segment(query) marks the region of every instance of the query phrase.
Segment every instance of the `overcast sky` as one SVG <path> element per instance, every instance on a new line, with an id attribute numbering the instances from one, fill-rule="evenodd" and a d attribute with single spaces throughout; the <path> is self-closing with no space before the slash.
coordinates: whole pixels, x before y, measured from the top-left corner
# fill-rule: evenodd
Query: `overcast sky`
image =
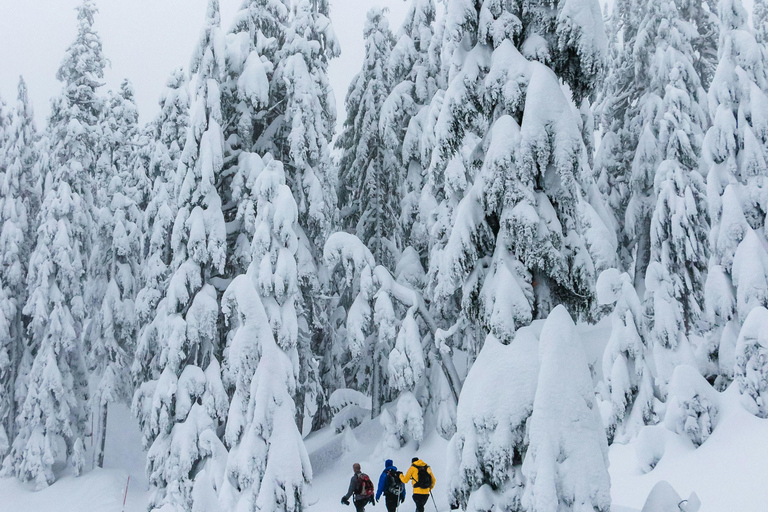
<path id="1" fill-rule="evenodd" d="M 187 67 L 203 21 L 207 0 L 96 0 L 99 10 L 96 20 L 96 28 L 102 39 L 104 52 L 110 63 L 106 73 L 106 89 L 118 87 L 123 78 L 129 78 L 134 86 L 142 122 L 150 120 L 158 111 L 157 100 L 169 74 L 177 65 Z M 49 111 L 50 98 L 59 94 L 62 85 L 54 78 L 66 49 L 76 35 L 76 14 L 74 10 L 80 0 L 0 0 L 0 95 L 7 104 L 15 103 L 18 76 L 23 74 L 30 92 L 40 129 Z M 408 6 L 403 0 L 331 0 L 331 16 L 342 50 L 341 57 L 332 61 L 329 72 L 336 99 L 340 126 L 344 115 L 343 102 L 348 84 L 361 67 L 364 53 L 362 33 L 366 12 L 373 6 L 388 6 L 391 29 L 397 33 Z M 227 30 L 233 16 L 244 0 L 221 0 L 222 26 Z"/>

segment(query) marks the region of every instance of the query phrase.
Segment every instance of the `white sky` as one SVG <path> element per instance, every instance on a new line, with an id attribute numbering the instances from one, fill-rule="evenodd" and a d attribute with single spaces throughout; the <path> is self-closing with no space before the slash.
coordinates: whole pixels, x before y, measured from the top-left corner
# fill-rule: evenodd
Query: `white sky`
<path id="1" fill-rule="evenodd" d="M 207 0 L 96 0 L 99 10 L 96 20 L 96 28 L 103 42 L 104 52 L 111 64 L 106 72 L 104 91 L 118 87 L 123 78 L 129 78 L 133 83 L 142 122 L 150 120 L 158 110 L 157 101 L 169 73 L 179 65 L 187 67 L 203 21 Z M 61 84 L 54 78 L 66 48 L 76 35 L 76 15 L 74 10 L 80 0 L 0 0 L 0 95 L 7 104 L 15 104 L 18 75 L 24 75 L 36 114 L 38 129 L 42 127 L 49 111 L 50 99 L 61 92 Z M 366 12 L 373 6 L 389 7 L 390 28 L 397 33 L 409 5 L 403 0 L 331 0 L 331 18 L 342 49 L 341 57 L 332 61 L 329 69 L 331 84 L 335 93 L 340 127 L 344 117 L 343 102 L 348 84 L 361 67 L 364 53 L 362 33 Z M 221 0 L 222 24 L 225 30 L 229 28 L 232 17 L 243 0 Z"/>

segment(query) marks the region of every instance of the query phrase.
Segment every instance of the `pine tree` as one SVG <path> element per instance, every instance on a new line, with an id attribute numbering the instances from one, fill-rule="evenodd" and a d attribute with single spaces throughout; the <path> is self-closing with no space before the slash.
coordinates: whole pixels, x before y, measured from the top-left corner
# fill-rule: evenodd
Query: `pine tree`
<path id="1" fill-rule="evenodd" d="M 766 407 L 765 396 L 768 391 L 766 384 L 768 380 L 768 340 L 764 337 L 768 326 L 768 310 L 764 307 L 760 306 L 753 309 L 746 318 L 740 331 L 735 349 L 735 378 L 741 394 L 741 402 L 749 412 L 761 418 L 768 418 L 768 407 Z"/>
<path id="2" fill-rule="evenodd" d="M 520 20 L 505 7 L 498 7 L 491 16 L 478 16 L 474 9 L 463 10 L 449 4 L 443 51 L 455 48 L 455 57 L 443 57 L 443 65 L 451 68 L 451 82 L 441 100 L 442 105 L 431 129 L 434 133 L 426 192 L 432 197 L 434 221 L 431 230 L 433 241 L 430 257 L 429 283 L 435 305 L 450 323 L 469 320 L 463 330 L 474 344 L 466 349 L 474 356 L 487 331 L 508 343 L 517 328 L 546 315 L 555 304 L 565 303 L 576 313 L 590 310 L 596 270 L 614 266 L 616 245 L 609 218 L 590 175 L 578 111 L 562 92 L 556 73 L 536 58 L 552 64 L 578 100 L 593 89 L 605 50 L 605 38 L 597 4 L 582 4 L 579 19 L 590 27 L 577 24 L 574 6 L 565 1 L 556 11 Z M 569 38 L 574 47 L 557 46 L 547 42 L 556 37 Z M 571 52 L 571 63 L 564 68 L 564 54 Z M 578 45 L 587 30 L 595 33 Z M 518 33 L 526 37 L 517 50 Z"/>
<path id="3" fill-rule="evenodd" d="M 340 49 L 330 22 L 327 2 L 303 0 L 295 3 L 275 74 L 274 81 L 285 84 L 285 108 L 284 121 L 275 134 L 279 160 L 286 163 L 286 179 L 298 204 L 298 219 L 297 232 L 299 243 L 296 256 L 300 294 L 297 306 L 300 318 L 298 340 L 299 371 L 295 396 L 297 419 L 300 431 L 304 433 L 304 420 L 313 418 L 322 400 L 320 370 L 314 356 L 326 349 L 330 324 L 325 312 L 326 304 L 319 296 L 326 283 L 320 271 L 322 247 L 336 219 L 336 193 L 330 153 L 330 143 L 336 121 L 335 103 L 327 73 L 328 62 L 340 54 Z"/>
<path id="4" fill-rule="evenodd" d="M 403 23 L 397 35 L 397 41 L 391 52 L 387 68 L 387 74 L 392 90 L 383 106 L 379 128 L 385 151 L 385 172 L 396 174 L 401 185 L 400 196 L 401 200 L 400 223 L 404 247 L 413 246 L 423 259 L 428 254 L 428 236 L 425 219 L 420 216 L 419 205 L 424 180 L 419 143 L 422 134 L 424 119 L 428 114 L 429 105 L 437 90 L 437 62 L 431 59 L 430 50 L 440 42 L 434 34 L 435 6 L 433 0 L 413 0 Z"/>
<path id="5" fill-rule="evenodd" d="M 152 369 L 158 363 L 150 361 L 159 356 L 160 350 L 158 346 L 149 344 L 153 339 L 150 326 L 157 306 L 166 293 L 171 268 L 172 256 L 171 244 L 173 227 L 178 209 L 176 199 L 176 174 L 189 123 L 189 99 L 186 76 L 181 68 L 177 68 L 170 76 L 160 100 L 160 112 L 150 126 L 150 149 L 149 176 L 153 181 L 152 197 L 143 212 L 142 219 L 143 247 L 145 252 L 142 262 L 141 282 L 143 286 L 136 295 L 135 306 L 136 317 L 139 328 L 135 357 L 131 368 L 134 379 L 139 383 L 152 378 Z"/>
<path id="6" fill-rule="evenodd" d="M 384 161 L 385 151 L 379 130 L 380 113 L 390 91 L 386 67 L 394 42 L 384 11 L 373 9 L 368 12 L 364 30 L 366 52 L 362 70 L 353 80 L 346 97 L 347 117 L 337 143 L 343 153 L 340 161 L 338 194 L 341 223 L 344 228 L 353 231 L 369 248 L 377 261 L 393 271 L 396 256 L 401 245 L 399 225 L 399 190 L 398 173 L 388 172 Z"/>
<path id="7" fill-rule="evenodd" d="M 635 435 L 641 427 L 654 422 L 654 384 L 652 372 L 653 367 L 647 359 L 650 355 L 643 308 L 629 275 L 625 273 L 620 274 L 615 268 L 602 272 L 597 281 L 598 301 L 602 304 L 615 304 L 612 316 L 612 331 L 602 359 L 603 376 L 605 388 L 603 392 L 604 399 L 610 404 L 610 411 L 605 425 L 608 442 L 612 443 L 615 439 L 622 440 Z"/>
<path id="8" fill-rule="evenodd" d="M 52 152 L 51 173 L 40 210 L 36 244 L 29 261 L 28 298 L 23 313 L 29 316 L 30 351 L 34 359 L 29 375 L 25 399 L 17 418 L 20 430 L 4 463 L 4 470 L 24 480 L 35 480 L 38 489 L 55 481 L 53 466 L 57 460 L 69 460 L 78 475 L 82 469 L 88 391 L 81 337 L 86 312 L 83 285 L 90 248 L 90 229 L 93 200 L 92 189 L 99 154 L 101 133 L 99 119 L 103 102 L 95 93 L 101 82 L 105 63 L 100 40 L 93 27 L 96 8 L 91 0 L 85 0 L 77 9 L 79 23 L 77 37 L 69 49 L 56 77 L 65 84 L 61 100 L 55 103 L 49 122 L 50 146 L 44 150 Z"/>
<path id="9" fill-rule="evenodd" d="M 617 242 L 610 215 L 593 180 L 583 136 L 585 128 L 577 105 L 593 94 L 606 55 L 607 43 L 597 2 L 561 2 L 548 6 L 532 6 L 518 17 L 518 11 L 501 2 L 479 8 L 470 2 L 448 3 L 442 49 L 442 67 L 449 80 L 445 93 L 438 92 L 432 101 L 437 110 L 422 140 L 430 158 L 424 197 L 430 197 L 432 208 L 429 284 L 433 313 L 450 326 L 441 335 L 441 345 L 465 351 L 471 362 L 491 339 L 513 347 L 534 318 L 545 318 L 556 305 L 563 304 L 575 314 L 587 314 L 593 309 L 596 273 L 616 265 Z M 467 480 L 453 495 L 477 508 L 497 503 L 507 509 L 520 508 L 522 488 L 497 497 L 491 491 L 504 481 L 516 487 L 521 480 L 519 460 L 502 464 L 494 475 L 475 473 L 460 475 Z M 479 448 L 465 445 L 456 456 L 455 467 L 475 467 Z M 479 435 L 457 414 L 457 430 L 452 444 Z M 527 413 L 516 414 L 513 429 L 527 419 Z M 509 449 L 499 455 L 511 460 L 515 452 Z M 505 427 L 493 436 L 509 436 Z M 505 438 L 499 446 L 516 446 Z"/>
<path id="10" fill-rule="evenodd" d="M 643 129 L 633 165 L 633 183 L 635 208 L 631 210 L 637 237 L 650 236 L 650 263 L 645 276 L 646 287 L 645 296 L 650 318 L 649 332 L 652 343 L 658 378 L 664 395 L 674 366 L 689 356 L 688 336 L 699 331 L 698 324 L 702 312 L 704 279 L 706 265 L 708 220 L 705 207 L 705 185 L 699 169 L 703 132 L 708 122 L 702 103 L 704 94 L 698 74 L 693 64 L 693 50 L 691 44 L 692 25 L 681 18 L 677 5 L 669 2 L 652 2 L 648 7 L 638 32 L 634 55 L 650 75 L 650 82 L 641 100 Z M 651 213 L 649 231 L 645 230 Z"/>
<path id="11" fill-rule="evenodd" d="M 730 380 L 732 373 L 734 338 L 752 308 L 761 304 L 766 305 L 765 299 L 753 301 L 744 300 L 765 273 L 763 262 L 768 255 L 760 243 L 750 243 L 750 232 L 763 229 L 765 216 L 768 209 L 763 182 L 768 171 L 766 166 L 768 135 L 768 98 L 765 94 L 765 63 L 759 57 L 759 46 L 747 26 L 747 13 L 738 1 L 723 0 L 718 7 L 721 22 L 719 51 L 720 61 L 709 91 L 709 109 L 713 122 L 705 137 L 703 154 L 708 165 L 707 190 L 711 228 L 709 245 L 712 256 L 708 271 L 706 287 L 706 303 L 707 319 L 712 330 L 707 348 L 708 356 L 715 366 L 713 373 L 720 376 L 724 386 Z M 736 256 L 740 251 L 742 256 L 738 265 Z M 740 291 L 740 285 L 747 287 Z"/>
<path id="12" fill-rule="evenodd" d="M 298 204 L 299 223 L 297 227 L 300 241 L 297 258 L 301 294 L 298 300 L 300 373 L 296 396 L 297 422 L 303 432 L 304 417 L 311 418 L 318 408 L 316 403 L 322 396 L 319 373 L 313 354 L 328 341 L 326 333 L 331 331 L 320 291 L 325 284 L 323 275 L 318 273 L 321 248 L 334 220 L 336 202 L 329 148 L 336 117 L 334 101 L 327 74 L 328 61 L 339 55 L 339 48 L 329 19 L 327 2 L 302 0 L 289 7 L 289 2 L 281 0 L 250 1 L 244 3 L 233 25 L 228 64 L 230 77 L 224 90 L 223 109 L 230 133 L 226 133 L 230 156 L 226 159 L 234 164 L 232 183 L 226 183 L 224 193 L 232 195 L 228 204 L 237 205 L 236 211 L 224 211 L 228 221 L 240 228 L 230 230 L 229 251 L 231 255 L 228 273 L 234 276 L 247 271 L 252 252 L 250 246 L 254 233 L 254 207 L 257 200 L 247 182 L 256 154 L 270 153 L 285 164 L 286 179 Z"/>
<path id="13" fill-rule="evenodd" d="M 209 0 L 200 41 L 192 60 L 191 71 L 195 76 L 192 116 L 179 166 L 178 210 L 172 233 L 172 271 L 166 296 L 158 305 L 154 319 L 144 332 L 143 347 L 157 347 L 157 353 L 149 357 L 143 352 L 140 359 L 149 367 L 138 372 L 148 376 L 134 395 L 133 410 L 139 419 L 145 445 L 148 449 L 147 470 L 150 482 L 156 488 L 149 505 L 158 508 L 166 504 L 183 511 L 202 506 L 198 501 L 207 499 L 221 480 L 223 469 L 218 462 L 227 452 L 216 434 L 226 418 L 228 399 L 221 380 L 219 336 L 219 305 L 216 278 L 225 269 L 226 251 L 226 228 L 217 186 L 223 164 L 224 143 L 220 102 L 220 83 L 225 79 L 224 36 L 220 28 L 219 1 Z"/>
<path id="14" fill-rule="evenodd" d="M 122 83 L 119 93 L 111 93 L 103 114 L 103 130 L 105 145 L 101 163 L 105 166 L 101 175 L 108 186 L 98 188 L 93 218 L 92 249 L 88 264 L 89 279 L 86 288 L 86 300 L 89 305 L 89 318 L 86 323 L 84 340 L 87 344 L 89 369 L 97 384 L 92 400 L 99 419 L 97 423 L 99 428 L 95 458 L 97 466 L 103 467 L 109 404 L 115 402 L 129 402 L 133 391 L 129 371 L 135 348 L 136 322 L 134 301 L 139 281 L 141 249 L 141 216 L 140 205 L 143 176 L 137 176 L 135 165 L 138 141 L 138 110 L 133 100 L 133 89 L 127 80 Z"/>
<path id="15" fill-rule="evenodd" d="M 37 213 L 40 206 L 41 185 L 36 166 L 39 150 L 33 112 L 24 80 L 20 76 L 16 107 L 8 131 L 8 137 L 2 150 L 4 158 L 0 175 L 0 267 L 0 350 L 0 448 L 0 457 L 7 453 L 9 439 L 13 439 L 17 430 L 15 425 L 17 401 L 15 389 L 19 365 L 27 347 L 22 310 L 27 297 L 26 279 L 30 254 L 34 237 Z"/>
<path id="16" fill-rule="evenodd" d="M 228 509 L 249 510 L 301 511 L 304 507 L 304 487 L 312 477 L 308 456 L 295 421 L 296 411 L 292 397 L 296 392 L 299 360 L 297 346 L 299 331 L 296 308 L 299 289 L 296 257 L 299 241 L 296 231 L 298 210 L 281 163 L 268 156 L 251 176 L 258 201 L 252 261 L 247 274 L 237 276 L 224 294 L 223 308 L 234 328 L 228 351 L 228 366 L 236 383 L 226 429 L 226 440 L 232 448 L 227 464 L 227 475 L 234 488 L 225 490 L 224 504 Z"/>
<path id="17" fill-rule="evenodd" d="M 627 218 L 628 210 L 636 209 L 638 205 L 630 205 L 634 192 L 632 176 L 633 160 L 639 137 L 637 118 L 639 109 L 638 100 L 646 86 L 647 74 L 637 73 L 632 53 L 643 5 L 634 0 L 623 0 L 615 3 L 605 24 L 608 30 L 609 52 L 604 85 L 598 93 L 596 109 L 604 135 L 600 142 L 595 158 L 595 171 L 598 176 L 598 184 L 607 204 L 613 212 L 615 218 L 623 222 L 618 223 L 619 261 L 622 269 L 644 275 L 647 257 L 635 263 L 633 256 L 636 246 L 638 255 L 645 255 L 650 246 L 646 238 L 641 246 L 632 234 L 635 227 L 632 217 Z M 648 218 L 646 202 L 642 202 L 640 215 Z"/>

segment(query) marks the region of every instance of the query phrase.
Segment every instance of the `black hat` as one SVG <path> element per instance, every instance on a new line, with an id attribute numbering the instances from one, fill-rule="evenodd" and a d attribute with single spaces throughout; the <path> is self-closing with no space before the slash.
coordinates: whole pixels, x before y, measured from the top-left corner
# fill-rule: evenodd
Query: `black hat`
<path id="1" fill-rule="evenodd" d="M 418 461 L 419 459 L 418 457 L 414 457 L 413 459 L 412 457 L 412 463 Z"/>

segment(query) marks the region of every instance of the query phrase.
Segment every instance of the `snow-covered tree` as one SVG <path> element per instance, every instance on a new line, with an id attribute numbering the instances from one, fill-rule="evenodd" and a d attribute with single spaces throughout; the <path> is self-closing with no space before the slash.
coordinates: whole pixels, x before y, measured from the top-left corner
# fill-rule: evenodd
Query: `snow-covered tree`
<path id="1" fill-rule="evenodd" d="M 68 50 L 56 77 L 65 84 L 61 100 L 54 103 L 48 127 L 50 147 L 43 149 L 53 154 L 50 164 L 51 170 L 41 208 L 35 248 L 29 259 L 28 296 L 23 314 L 29 316 L 30 352 L 35 355 L 28 378 L 25 399 L 16 419 L 19 430 L 10 453 L 4 463 L 4 469 L 24 480 L 35 480 L 38 489 L 55 481 L 54 463 L 65 460 L 73 464 L 76 475 L 82 470 L 88 385 L 81 342 L 83 323 L 86 313 L 83 287 L 89 251 L 93 180 L 99 155 L 101 130 L 99 124 L 102 102 L 95 92 L 101 84 L 105 63 L 100 40 L 93 27 L 96 8 L 91 0 L 85 0 L 77 8 L 78 34 Z"/>
<path id="2" fill-rule="evenodd" d="M 688 437 L 695 446 L 700 446 L 711 434 L 716 426 L 718 417 L 719 399 L 718 394 L 699 372 L 696 368 L 686 365 L 676 367 L 670 381 L 669 392 L 664 420 L 665 425 L 669 430 Z"/>
<path id="3" fill-rule="evenodd" d="M 632 180 L 634 192 L 626 218 L 634 226 L 633 233 L 640 238 L 648 236 L 650 241 L 650 264 L 645 275 L 645 296 L 650 320 L 649 329 L 659 382 L 663 394 L 674 367 L 690 350 L 687 336 L 696 332 L 703 307 L 703 289 L 708 249 L 706 241 L 708 228 L 704 181 L 699 171 L 702 140 L 707 121 L 703 103 L 704 94 L 698 74 L 693 65 L 693 51 L 690 40 L 693 30 L 690 22 L 683 20 L 675 2 L 650 2 L 638 32 L 634 55 L 650 74 L 649 85 L 641 99 L 643 127 L 633 166 Z"/>
<path id="4" fill-rule="evenodd" d="M 296 231 L 298 212 L 281 163 L 268 156 L 252 172 L 250 181 L 258 198 L 252 259 L 247 274 L 237 276 L 224 294 L 223 309 L 234 329 L 227 351 L 228 357 L 227 365 L 235 382 L 235 392 L 230 407 L 226 429 L 226 439 L 231 448 L 226 470 L 230 484 L 222 493 L 222 503 L 227 508 L 247 511 L 270 510 L 290 512 L 304 510 L 304 487 L 311 479 L 312 474 L 308 456 L 295 421 L 295 405 L 292 397 L 296 392 L 299 360 L 297 346 L 299 332 L 296 310 L 298 291 L 298 276 L 296 258 L 299 242 Z"/>
<path id="5" fill-rule="evenodd" d="M 107 185 L 98 188 L 94 207 L 90 258 L 88 264 L 89 278 L 86 287 L 86 301 L 89 313 L 84 336 L 88 351 L 87 363 L 97 384 L 92 400 L 94 409 L 98 416 L 98 437 L 95 463 L 102 468 L 105 448 L 109 402 L 130 402 L 132 390 L 129 370 L 135 347 L 136 324 L 134 301 L 139 281 L 141 253 L 141 214 L 138 204 L 143 176 L 135 176 L 136 146 L 138 142 L 138 111 L 133 100 L 133 91 L 129 82 L 123 81 L 119 93 L 112 93 L 105 107 L 103 117 L 103 139 L 105 144 L 100 164 L 104 166 L 98 178 Z"/>
<path id="6" fill-rule="evenodd" d="M 322 246 L 334 221 L 336 201 L 329 146 L 336 120 L 335 104 L 327 73 L 328 61 L 340 54 L 329 16 L 327 2 L 304 0 L 292 3 L 282 0 L 247 0 L 238 12 L 228 39 L 228 80 L 223 92 L 223 111 L 228 129 L 226 133 L 232 178 L 223 191 L 225 196 L 231 195 L 230 205 L 236 205 L 236 211 L 225 211 L 230 228 L 228 273 L 234 276 L 247 270 L 252 252 L 250 244 L 254 234 L 255 205 L 258 199 L 249 186 L 255 154 L 270 153 L 285 166 L 286 180 L 298 205 L 297 233 L 299 240 L 297 259 L 300 294 L 297 304 L 299 323 L 298 351 L 301 362 L 296 396 L 297 422 L 301 425 L 317 411 L 317 401 L 322 394 L 318 369 L 313 356 L 326 343 L 329 322 L 325 312 L 326 305 L 320 290 L 325 285 L 321 261 Z"/>
<path id="7" fill-rule="evenodd" d="M 191 70 L 195 75 L 192 116 L 178 170 L 178 208 L 171 239 L 173 253 L 167 295 L 159 302 L 153 322 L 144 330 L 137 355 L 139 375 L 147 375 L 134 396 L 133 409 L 139 419 L 145 445 L 148 449 L 147 470 L 150 482 L 156 488 L 149 505 L 158 508 L 167 504 L 178 511 L 203 507 L 212 493 L 220 487 L 226 450 L 216 434 L 226 418 L 228 399 L 221 380 L 221 371 L 218 359 L 221 355 L 217 276 L 224 271 L 226 256 L 226 228 L 217 186 L 223 165 L 223 137 L 220 98 L 220 84 L 225 77 L 224 35 L 220 28 L 219 0 L 209 0 L 199 46 L 193 56 Z"/>
<path id="8" fill-rule="evenodd" d="M 40 207 L 41 177 L 37 175 L 38 141 L 34 120 L 34 116 L 24 80 L 19 78 L 16 108 L 7 131 L 8 138 L 2 150 L 4 154 L 0 170 L 0 255 L 0 325 L 0 416 L 0 449 L 0 455 L 4 456 L 16 432 L 16 378 L 19 365 L 27 347 L 22 311 L 26 298 L 26 280 L 29 257 L 33 244 L 37 213 Z"/>
<path id="9" fill-rule="evenodd" d="M 768 99 L 764 93 L 766 65 L 760 54 L 760 49 L 747 24 L 747 14 L 738 0 L 724 0 L 719 4 L 720 26 L 719 64 L 709 91 L 709 104 L 712 126 L 706 134 L 703 153 L 709 168 L 707 179 L 707 194 L 711 223 L 710 242 L 711 257 L 706 284 L 706 302 L 707 320 L 713 330 L 707 349 L 716 368 L 712 371 L 727 383 L 732 373 L 734 336 L 753 307 L 766 304 L 766 289 L 758 290 L 766 280 L 766 248 L 750 232 L 764 229 L 768 200 L 765 182 L 768 172 L 766 164 L 768 141 Z"/>
<path id="10" fill-rule="evenodd" d="M 608 472 L 608 448 L 595 399 L 594 390 L 585 352 L 572 320 L 564 306 L 557 306 L 551 313 L 542 327 L 539 344 L 540 367 L 536 392 L 528 428 L 529 444 L 522 467 L 525 484 L 523 499 L 524 509 L 533 512 L 575 511 L 590 510 L 605 512 L 611 510 L 610 479 Z"/>
<path id="11" fill-rule="evenodd" d="M 768 310 L 764 307 L 757 307 L 751 311 L 745 320 L 738 337 L 736 348 L 735 378 L 742 396 L 742 403 L 749 412 L 761 418 L 768 418 L 768 408 L 765 397 L 768 393 Z"/>
<path id="12" fill-rule="evenodd" d="M 177 170 L 189 123 L 189 99 L 186 76 L 181 68 L 176 68 L 169 78 L 160 99 L 160 112 L 150 125 L 149 158 L 148 176 L 153 182 L 151 199 L 143 210 L 141 229 L 144 239 L 141 244 L 144 249 L 141 276 L 142 289 L 138 291 L 135 302 L 137 320 L 142 332 L 151 320 L 158 302 L 165 296 L 172 257 L 171 242 L 173 225 L 177 212 L 175 187 Z M 141 381 L 149 375 L 140 373 L 148 367 L 139 359 L 134 359 L 134 377 Z M 158 347 L 140 347 L 144 358 L 153 356 Z M 138 337 L 139 343 L 150 340 L 141 333 Z"/>
<path id="13" fill-rule="evenodd" d="M 382 110 L 390 91 L 390 82 L 387 75 L 387 65 L 395 40 L 385 16 L 385 11 L 374 8 L 368 12 L 364 29 L 365 53 L 363 68 L 352 81 L 346 96 L 347 118 L 336 145 L 342 150 L 339 171 L 338 199 L 342 226 L 351 231 L 368 246 L 377 262 L 393 271 L 401 241 L 399 225 L 400 197 L 399 173 L 387 168 L 385 160 L 386 153 L 379 128 Z"/>
<path id="14" fill-rule="evenodd" d="M 330 157 L 330 144 L 336 121 L 336 107 L 327 72 L 328 62 L 340 54 L 340 49 L 330 21 L 327 2 L 302 0 L 294 3 L 284 45 L 279 52 L 280 58 L 275 73 L 275 80 L 285 85 L 285 110 L 283 123 L 275 135 L 278 159 L 285 163 L 286 178 L 298 207 L 297 233 L 299 244 L 296 254 L 299 290 L 297 309 L 300 317 L 298 339 L 299 370 L 295 397 L 298 427 L 304 433 L 304 419 L 313 419 L 322 396 L 320 370 L 314 356 L 328 349 L 330 320 L 326 314 L 327 303 L 319 296 L 326 285 L 322 262 L 323 245 L 336 220 L 336 205 L 335 176 Z"/>
<path id="15" fill-rule="evenodd" d="M 609 405 L 608 413 L 603 417 L 609 444 L 618 438 L 623 439 L 635 435 L 642 426 L 654 422 L 654 385 L 651 365 L 647 359 L 650 355 L 645 327 L 644 310 L 628 273 L 620 273 L 615 269 L 609 269 L 600 274 L 597 283 L 598 301 L 602 304 L 615 304 L 611 318 L 612 330 L 602 360 L 605 400 Z"/>
<path id="16" fill-rule="evenodd" d="M 434 34 L 436 12 L 434 0 L 412 0 L 404 21 L 397 35 L 397 40 L 390 54 L 386 71 L 392 89 L 382 108 L 379 123 L 380 136 L 385 150 L 384 160 L 385 172 L 396 174 L 401 185 L 400 196 L 400 223 L 403 245 L 414 247 L 422 258 L 427 256 L 429 246 L 425 223 L 420 213 L 419 204 L 424 181 L 424 174 L 419 143 L 430 103 L 437 90 L 438 61 L 431 54 L 440 41 Z"/>
<path id="17" fill-rule="evenodd" d="M 538 379 L 539 364 L 538 355 L 538 330 L 533 325 L 518 329 L 512 342 L 507 345 L 491 334 L 486 339 L 463 385 L 457 409 L 456 432 L 449 443 L 448 470 L 450 502 L 452 506 L 474 511 L 498 509 L 511 512 L 522 510 L 523 479 L 521 465 L 528 447 L 527 425 L 533 406 Z"/>

